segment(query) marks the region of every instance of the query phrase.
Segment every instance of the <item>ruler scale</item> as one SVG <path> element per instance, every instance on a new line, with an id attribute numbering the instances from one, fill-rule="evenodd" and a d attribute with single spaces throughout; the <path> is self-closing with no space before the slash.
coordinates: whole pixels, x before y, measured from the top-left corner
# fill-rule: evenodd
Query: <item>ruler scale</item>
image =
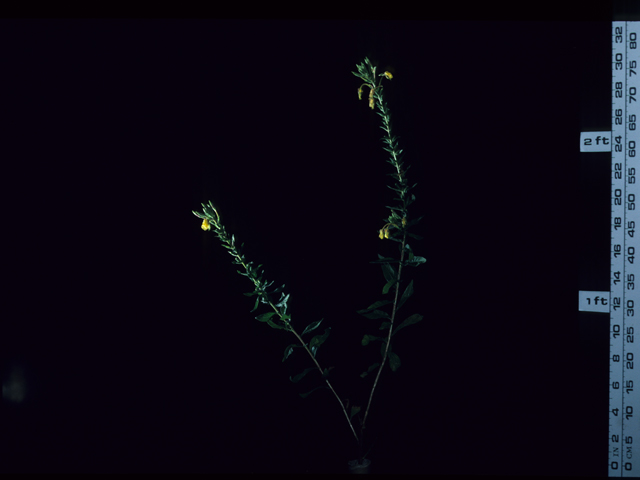
<path id="1" fill-rule="evenodd" d="M 636 234 L 635 227 L 640 225 L 638 205 L 636 200 L 640 201 L 636 178 L 636 144 L 640 147 L 636 126 L 637 95 L 640 91 L 637 70 L 637 22 L 612 22 L 612 100 L 611 161 L 612 171 L 611 222 L 611 260 L 610 361 L 609 456 L 609 476 L 640 476 L 640 409 L 638 393 L 640 382 L 636 377 L 640 366 L 640 359 L 635 334 L 638 330 L 636 308 L 640 309 L 638 291 L 635 287 L 636 270 L 640 258 L 635 259 L 636 252 L 640 253 L 638 242 L 640 231 Z"/>
<path id="2" fill-rule="evenodd" d="M 638 47 L 640 22 L 616 21 L 612 23 L 611 40 L 611 132 L 582 132 L 581 137 L 581 151 L 611 151 L 610 292 L 580 292 L 579 310 L 609 313 L 609 406 L 608 475 L 612 477 L 629 476 L 640 477 L 640 190 L 640 134 L 638 121 L 640 117 L 640 81 L 638 69 L 640 65 L 640 51 Z"/>

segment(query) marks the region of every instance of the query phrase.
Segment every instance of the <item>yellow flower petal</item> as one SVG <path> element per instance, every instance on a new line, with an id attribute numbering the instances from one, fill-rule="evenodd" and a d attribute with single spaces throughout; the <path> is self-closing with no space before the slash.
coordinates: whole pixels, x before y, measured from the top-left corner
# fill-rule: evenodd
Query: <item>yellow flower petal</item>
<path id="1" fill-rule="evenodd" d="M 392 79 L 393 77 L 393 76 L 390 72 L 386 71 L 385 71 L 383 75 L 388 79 Z"/>
<path id="2" fill-rule="evenodd" d="M 206 231 L 210 230 L 211 227 L 207 219 L 204 219 L 202 224 L 201 227 L 204 231 Z"/>

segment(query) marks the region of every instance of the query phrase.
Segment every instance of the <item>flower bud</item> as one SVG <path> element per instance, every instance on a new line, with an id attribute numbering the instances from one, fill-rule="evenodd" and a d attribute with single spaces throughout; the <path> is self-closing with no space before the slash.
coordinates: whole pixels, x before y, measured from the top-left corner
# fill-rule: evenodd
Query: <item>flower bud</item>
<path id="1" fill-rule="evenodd" d="M 204 219 L 202 224 L 201 227 L 204 231 L 207 231 L 211 229 L 211 227 L 207 219 Z"/>

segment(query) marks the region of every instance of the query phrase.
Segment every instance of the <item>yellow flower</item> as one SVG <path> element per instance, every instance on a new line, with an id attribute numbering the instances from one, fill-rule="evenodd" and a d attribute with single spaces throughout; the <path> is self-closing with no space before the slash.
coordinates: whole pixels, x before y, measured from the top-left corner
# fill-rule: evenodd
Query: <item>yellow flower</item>
<path id="1" fill-rule="evenodd" d="M 204 219 L 202 224 L 201 227 L 204 231 L 206 231 L 210 230 L 211 227 L 207 219 Z"/>
<path id="2" fill-rule="evenodd" d="M 360 86 L 358 89 L 358 97 L 360 101 L 361 99 L 362 95 L 363 91 L 362 93 L 362 89 Z"/>
<path id="3" fill-rule="evenodd" d="M 383 75 L 388 79 L 390 80 L 394 77 L 393 76 L 390 72 L 386 71 L 385 71 Z"/>
<path id="4" fill-rule="evenodd" d="M 384 235 L 383 230 L 382 228 L 379 232 L 379 237 L 380 239 L 384 239 Z"/>
<path id="5" fill-rule="evenodd" d="M 385 230 L 385 238 L 388 239 L 389 237 L 389 232 L 388 228 L 386 229 Z"/>
<path id="6" fill-rule="evenodd" d="M 369 105 L 371 109 L 374 109 L 375 101 L 374 103 L 374 99 L 375 98 L 371 97 L 369 99 Z"/>
<path id="7" fill-rule="evenodd" d="M 405 216 L 402 220 L 402 223 L 403 227 L 406 226 L 407 222 L 406 218 Z"/>

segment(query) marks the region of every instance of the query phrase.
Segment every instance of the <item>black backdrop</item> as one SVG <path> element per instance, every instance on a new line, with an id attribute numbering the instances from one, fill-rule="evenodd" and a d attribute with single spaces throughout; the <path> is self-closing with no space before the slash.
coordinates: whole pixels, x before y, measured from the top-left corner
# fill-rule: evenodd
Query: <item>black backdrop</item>
<path id="1" fill-rule="evenodd" d="M 385 90 L 417 199 L 411 211 L 425 217 L 415 231 L 425 238 L 411 245 L 428 263 L 411 272 L 416 292 L 403 312 L 424 314 L 424 321 L 399 333 L 394 349 L 403 361 L 398 372 L 384 371 L 370 417 L 371 456 L 376 473 L 605 474 L 607 458 L 606 318 L 577 316 L 578 252 L 581 244 L 579 131 L 586 126 L 585 97 L 608 99 L 610 23 L 514 22 L 111 20 L 3 21 L 6 133 L 5 190 L 7 306 L 1 341 L 5 383 L 22 367 L 29 390 L 21 403 L 4 402 L 2 470 L 26 472 L 340 472 L 355 455 L 349 430 L 336 402 L 325 390 L 300 399 L 318 380 L 312 376 L 295 385 L 287 379 L 308 366 L 300 353 L 282 364 L 283 350 L 293 339 L 254 320 L 252 300 L 241 294 L 252 289 L 213 234 L 203 232 L 191 211 L 210 199 L 218 206 L 227 229 L 243 242 L 248 259 L 264 265 L 267 278 L 286 285 L 298 326 L 323 318 L 332 331 L 318 358 L 334 370 L 336 388 L 344 398 L 363 393 L 358 376 L 378 349 L 359 345 L 363 333 L 374 333 L 379 323 L 354 313 L 379 299 L 384 281 L 380 269 L 368 262 L 396 247 L 376 238 L 392 198 L 378 118 L 357 95 L 358 79 L 350 73 L 366 56 L 395 75 Z"/>

